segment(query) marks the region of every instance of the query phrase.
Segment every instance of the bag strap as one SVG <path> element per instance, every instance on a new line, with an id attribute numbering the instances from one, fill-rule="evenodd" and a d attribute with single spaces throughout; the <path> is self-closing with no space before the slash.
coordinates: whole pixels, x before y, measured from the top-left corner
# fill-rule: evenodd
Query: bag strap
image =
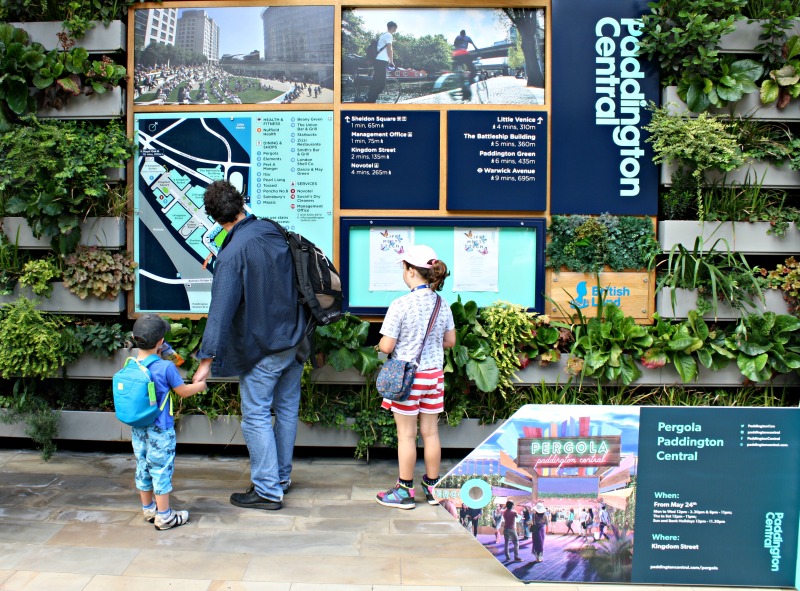
<path id="1" fill-rule="evenodd" d="M 433 293 L 436 297 L 436 302 L 433 311 L 431 315 L 423 342 L 417 355 L 415 362 L 418 367 L 421 357 L 425 344 L 434 324 L 440 308 L 441 304 L 441 297 L 437 294 Z"/>

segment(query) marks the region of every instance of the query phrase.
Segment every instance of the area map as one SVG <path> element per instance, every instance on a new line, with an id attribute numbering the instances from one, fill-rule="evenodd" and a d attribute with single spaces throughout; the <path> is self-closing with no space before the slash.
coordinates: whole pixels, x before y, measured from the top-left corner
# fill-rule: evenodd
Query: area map
<path id="1" fill-rule="evenodd" d="M 134 125 L 138 147 L 134 185 L 134 255 L 138 264 L 135 297 L 135 312 L 207 314 L 210 303 L 214 259 L 225 236 L 224 230 L 204 212 L 203 197 L 206 186 L 217 180 L 228 180 L 245 195 L 245 208 L 253 215 L 272 218 L 288 228 L 304 234 L 328 252 L 332 252 L 332 114 L 327 112 L 284 112 L 277 113 L 185 114 L 140 114 L 135 117 Z"/>

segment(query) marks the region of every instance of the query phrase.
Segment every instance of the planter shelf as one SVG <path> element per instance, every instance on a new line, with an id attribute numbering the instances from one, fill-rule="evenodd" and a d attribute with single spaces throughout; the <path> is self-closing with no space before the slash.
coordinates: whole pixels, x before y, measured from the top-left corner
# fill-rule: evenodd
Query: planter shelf
<path id="1" fill-rule="evenodd" d="M 125 95 L 121 87 L 117 87 L 103 94 L 79 95 L 71 98 L 67 104 L 61 109 L 39 109 L 36 114 L 38 118 L 75 119 L 109 119 L 123 116 L 125 111 Z"/>
<path id="2" fill-rule="evenodd" d="M 80 224 L 81 235 L 80 244 L 91 246 L 97 246 L 105 248 L 120 248 L 126 246 L 126 223 L 124 218 L 108 217 L 89 217 Z M 10 242 L 23 249 L 51 249 L 50 241 L 45 238 L 35 238 L 26 220 L 21 217 L 3 217 L 2 222 L 2 229 Z"/>
<path id="3" fill-rule="evenodd" d="M 721 53 L 760 53 L 754 48 L 761 43 L 759 37 L 763 32 L 762 23 L 765 21 L 753 20 L 755 21 L 740 20 L 735 23 L 733 32 L 722 36 L 718 48 Z M 787 31 L 787 36 L 800 35 L 800 22 L 796 18 L 793 27 Z"/>
<path id="4" fill-rule="evenodd" d="M 689 250 L 693 248 L 696 238 L 703 238 L 703 252 L 708 252 L 715 242 L 720 241 L 717 250 L 725 248 L 725 242 L 730 250 L 747 254 L 791 254 L 800 252 L 800 232 L 795 223 L 791 223 L 783 236 L 776 236 L 767 233 L 771 226 L 769 222 L 707 222 L 674 220 L 658 222 L 658 234 L 660 245 L 665 253 L 670 251 L 674 245 L 681 244 Z"/>
<path id="5" fill-rule="evenodd" d="M 740 168 L 726 173 L 718 170 L 706 170 L 705 175 L 705 181 L 707 185 L 724 182 L 726 186 L 737 185 L 759 185 L 764 188 L 779 188 L 792 189 L 800 185 L 800 171 L 796 171 L 789 168 L 788 164 L 777 165 L 772 163 L 756 161 L 750 161 Z M 677 163 L 662 164 L 660 183 L 666 186 L 672 185 L 672 175 L 677 169 Z"/>
<path id="6" fill-rule="evenodd" d="M 118 420 L 113 412 L 62 411 L 59 423 L 58 440 L 131 442 L 131 428 Z M 179 418 L 176 422 L 177 443 L 197 445 L 246 445 L 241 431 L 240 416 L 221 416 L 211 421 L 205 415 L 192 415 Z M 331 428 L 312 426 L 299 422 L 295 445 L 299 447 L 356 448 L 359 435 L 347 428 Z M 443 448 L 464 449 L 474 449 L 493 433 L 503 422 L 482 426 L 477 419 L 464 419 L 458 427 L 440 426 L 440 440 Z M 0 423 L 0 438 L 25 438 L 25 425 L 20 423 L 10 424 Z"/>
<path id="7" fill-rule="evenodd" d="M 778 109 L 775 102 L 769 105 L 762 105 L 760 95 L 757 91 L 743 96 L 741 100 L 721 109 L 712 108 L 709 112 L 726 115 L 733 115 L 771 121 L 800 121 L 800 100 L 794 99 L 783 109 Z M 671 105 L 670 109 L 673 114 L 685 113 L 689 109 L 678 95 L 676 86 L 670 86 L 662 89 L 662 105 Z"/>
<path id="8" fill-rule="evenodd" d="M 10 303 L 22 295 L 30 299 L 39 300 L 36 309 L 46 312 L 64 314 L 118 315 L 125 310 L 125 297 L 122 292 L 113 300 L 100 299 L 90 296 L 83 300 L 66 288 L 63 283 L 57 282 L 50 297 L 37 296 L 27 287 L 16 286 L 12 295 L 8 296 L 0 296 L 0 304 Z"/>
<path id="9" fill-rule="evenodd" d="M 90 28 L 82 39 L 76 40 L 76 45 L 85 49 L 91 53 L 111 53 L 119 51 L 125 51 L 127 44 L 127 32 L 125 24 L 121 20 L 110 21 L 108 27 L 100 21 L 93 21 L 94 26 Z M 11 25 L 23 29 L 28 32 L 30 41 L 41 43 L 47 50 L 62 49 L 57 35 L 64 30 L 63 23 L 59 21 L 48 21 L 46 22 L 12 22 Z"/>
<path id="10" fill-rule="evenodd" d="M 658 292 L 656 296 L 656 308 L 658 313 L 662 318 L 683 319 L 688 317 L 688 311 L 696 309 L 697 295 L 697 290 L 692 290 L 679 288 L 675 290 L 675 305 L 673 309 L 670 289 L 666 288 Z M 744 313 L 769 311 L 779 314 L 788 314 L 788 304 L 783 298 L 781 290 L 769 289 L 764 292 L 764 301 L 756 300 L 754 309 L 748 309 Z M 743 313 L 722 302 L 717 302 L 716 314 L 712 311 L 702 316 L 707 320 L 738 320 Z"/>

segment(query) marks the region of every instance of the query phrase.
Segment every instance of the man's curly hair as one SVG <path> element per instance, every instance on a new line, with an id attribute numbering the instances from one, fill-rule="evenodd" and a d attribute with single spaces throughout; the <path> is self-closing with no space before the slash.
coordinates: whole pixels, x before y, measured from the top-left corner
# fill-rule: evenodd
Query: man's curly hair
<path id="1" fill-rule="evenodd" d="M 206 213 L 210 216 L 218 223 L 223 224 L 235 221 L 239 214 L 244 212 L 244 199 L 242 195 L 233 185 L 226 181 L 215 181 L 208 186 L 204 195 L 204 204 Z"/>

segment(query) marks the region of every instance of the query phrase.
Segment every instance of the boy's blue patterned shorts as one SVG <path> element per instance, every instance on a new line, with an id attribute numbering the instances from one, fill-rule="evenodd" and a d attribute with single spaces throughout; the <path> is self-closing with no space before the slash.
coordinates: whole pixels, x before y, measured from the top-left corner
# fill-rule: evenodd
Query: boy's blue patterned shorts
<path id="1" fill-rule="evenodd" d="M 138 490 L 145 491 L 153 491 L 157 495 L 168 494 L 172 489 L 172 477 L 174 470 L 174 462 L 176 447 L 176 436 L 174 428 L 164 429 L 152 425 L 148 427 L 132 427 L 131 431 L 133 448 L 136 461 L 135 483 Z"/>

